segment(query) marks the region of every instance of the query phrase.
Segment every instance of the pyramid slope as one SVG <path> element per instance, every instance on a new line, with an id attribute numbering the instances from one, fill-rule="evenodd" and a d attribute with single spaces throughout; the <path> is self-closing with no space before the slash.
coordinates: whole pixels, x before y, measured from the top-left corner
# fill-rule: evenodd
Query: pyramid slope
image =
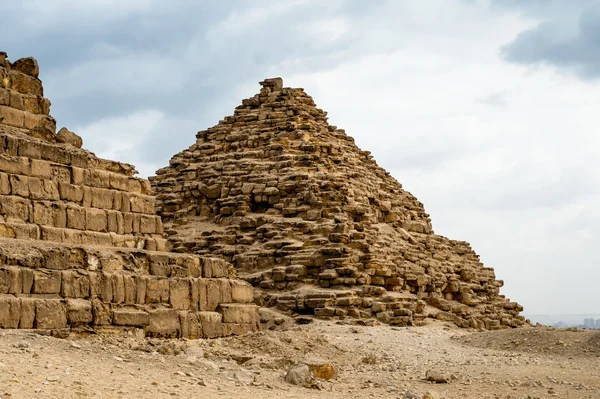
<path id="1" fill-rule="evenodd" d="M 246 100 L 218 125 L 198 133 L 196 143 L 173 157 L 168 167 L 159 170 L 151 182 L 157 197 L 157 207 L 175 251 L 219 255 L 234 264 L 240 275 L 262 289 L 264 304 L 299 313 L 313 313 L 323 317 L 372 317 L 395 324 L 414 324 L 428 316 L 451 320 L 458 325 L 489 329 L 523 325 L 522 307 L 498 294 L 503 282 L 495 280 L 493 269 L 485 267 L 467 243 L 435 235 L 423 205 L 373 160 L 369 152 L 360 150 L 344 131 L 328 124 L 326 115 L 302 89 L 284 88 L 282 79 L 264 80 L 260 93 Z"/>

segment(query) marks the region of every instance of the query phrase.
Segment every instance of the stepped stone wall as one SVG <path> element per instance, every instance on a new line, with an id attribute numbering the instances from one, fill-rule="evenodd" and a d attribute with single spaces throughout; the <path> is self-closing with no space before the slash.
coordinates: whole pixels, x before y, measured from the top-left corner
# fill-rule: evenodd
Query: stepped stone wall
<path id="1" fill-rule="evenodd" d="M 434 234 L 429 216 L 421 203 L 375 162 L 368 151 L 362 151 L 344 131 L 328 124 L 326 115 L 302 89 L 284 87 L 281 78 L 264 80 L 260 93 L 242 102 L 232 116 L 226 117 L 215 126 L 198 133 L 194 144 L 171 158 L 169 166 L 159 170 L 150 180 L 157 198 L 157 208 L 175 252 L 218 255 L 234 264 L 240 275 L 260 289 L 263 306 L 275 306 L 284 311 L 328 317 L 372 318 L 396 325 L 420 324 L 425 317 L 450 320 L 463 327 L 494 329 L 520 326 L 526 321 L 519 314 L 523 307 L 498 294 L 503 281 L 496 280 L 493 269 L 484 266 L 467 242 L 453 240 Z"/>
<path id="2" fill-rule="evenodd" d="M 0 327 L 46 330 L 59 334 L 67 334 L 74 329 L 124 332 L 141 330 L 147 336 L 207 338 L 250 332 L 258 329 L 258 307 L 253 304 L 253 289 L 249 283 L 234 278 L 233 268 L 222 259 L 170 253 L 163 231 L 162 222 L 155 212 L 149 181 L 135 177 L 135 168 L 127 164 L 101 159 L 81 148 L 81 138 L 65 129 L 56 134 L 55 121 L 49 114 L 49 101 L 44 98 L 37 62 L 31 57 L 11 63 L 0 53 Z M 38 123 L 20 121 L 37 118 Z"/>

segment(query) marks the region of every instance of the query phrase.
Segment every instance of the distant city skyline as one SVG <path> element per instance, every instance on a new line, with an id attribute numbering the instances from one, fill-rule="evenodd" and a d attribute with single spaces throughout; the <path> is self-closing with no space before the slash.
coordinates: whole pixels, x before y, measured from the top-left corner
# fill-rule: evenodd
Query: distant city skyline
<path id="1" fill-rule="evenodd" d="M 580 314 L 571 315 L 567 314 L 545 315 L 531 315 L 525 314 L 524 316 L 529 319 L 533 323 L 539 323 L 544 325 L 564 328 L 569 327 L 574 327 L 594 329 L 600 329 L 600 314 Z"/>

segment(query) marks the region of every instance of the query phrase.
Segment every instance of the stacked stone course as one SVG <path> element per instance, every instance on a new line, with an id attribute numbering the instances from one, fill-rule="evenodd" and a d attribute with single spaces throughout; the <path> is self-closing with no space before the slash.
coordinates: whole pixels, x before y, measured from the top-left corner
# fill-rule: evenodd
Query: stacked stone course
<path id="1" fill-rule="evenodd" d="M 149 181 L 135 177 L 135 168 L 127 164 L 101 159 L 81 148 L 81 138 L 65 129 L 55 135 L 55 121 L 49 114 L 49 101 L 44 98 L 37 63 L 32 57 L 9 63 L 4 53 L 0 53 L 0 179 L 0 328 L 18 328 L 44 330 L 63 335 L 75 329 L 123 332 L 143 331 L 146 336 L 208 338 L 255 331 L 258 327 L 258 307 L 253 304 L 253 288 L 246 282 L 233 278 L 233 268 L 222 259 L 171 253 L 163 232 L 162 222 L 155 212 Z M 24 105 L 36 102 L 48 106 L 42 113 L 34 107 Z M 38 118 L 39 123 L 20 123 L 19 114 L 25 119 Z"/>
<path id="2" fill-rule="evenodd" d="M 261 289 L 262 304 L 286 311 L 328 318 L 334 317 L 373 318 L 396 325 L 420 324 L 426 316 L 449 320 L 460 326 L 491 329 L 521 326 L 526 321 L 518 314 L 523 308 L 498 293 L 503 281 L 496 280 L 493 269 L 484 266 L 467 242 L 451 240 L 433 233 L 430 219 L 422 204 L 375 162 L 369 152 L 360 150 L 343 130 L 328 124 L 326 115 L 302 89 L 284 88 L 281 78 L 264 80 L 260 93 L 242 102 L 233 115 L 225 118 L 218 125 L 198 133 L 196 143 L 172 158 L 168 167 L 161 169 L 150 180 L 157 198 L 157 208 L 175 252 L 219 255 L 234 265 L 242 277 Z"/>

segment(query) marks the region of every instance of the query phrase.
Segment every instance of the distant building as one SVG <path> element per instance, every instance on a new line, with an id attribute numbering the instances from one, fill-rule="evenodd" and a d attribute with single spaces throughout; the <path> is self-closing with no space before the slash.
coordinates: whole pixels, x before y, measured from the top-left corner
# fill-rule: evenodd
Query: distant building
<path id="1" fill-rule="evenodd" d="M 592 318 L 587 318 L 585 319 L 584 320 L 584 325 L 583 323 L 584 328 L 596 329 L 596 323 L 594 319 Z"/>
<path id="2" fill-rule="evenodd" d="M 600 329 L 600 319 L 597 319 L 595 324 L 595 328 L 598 329 Z"/>

